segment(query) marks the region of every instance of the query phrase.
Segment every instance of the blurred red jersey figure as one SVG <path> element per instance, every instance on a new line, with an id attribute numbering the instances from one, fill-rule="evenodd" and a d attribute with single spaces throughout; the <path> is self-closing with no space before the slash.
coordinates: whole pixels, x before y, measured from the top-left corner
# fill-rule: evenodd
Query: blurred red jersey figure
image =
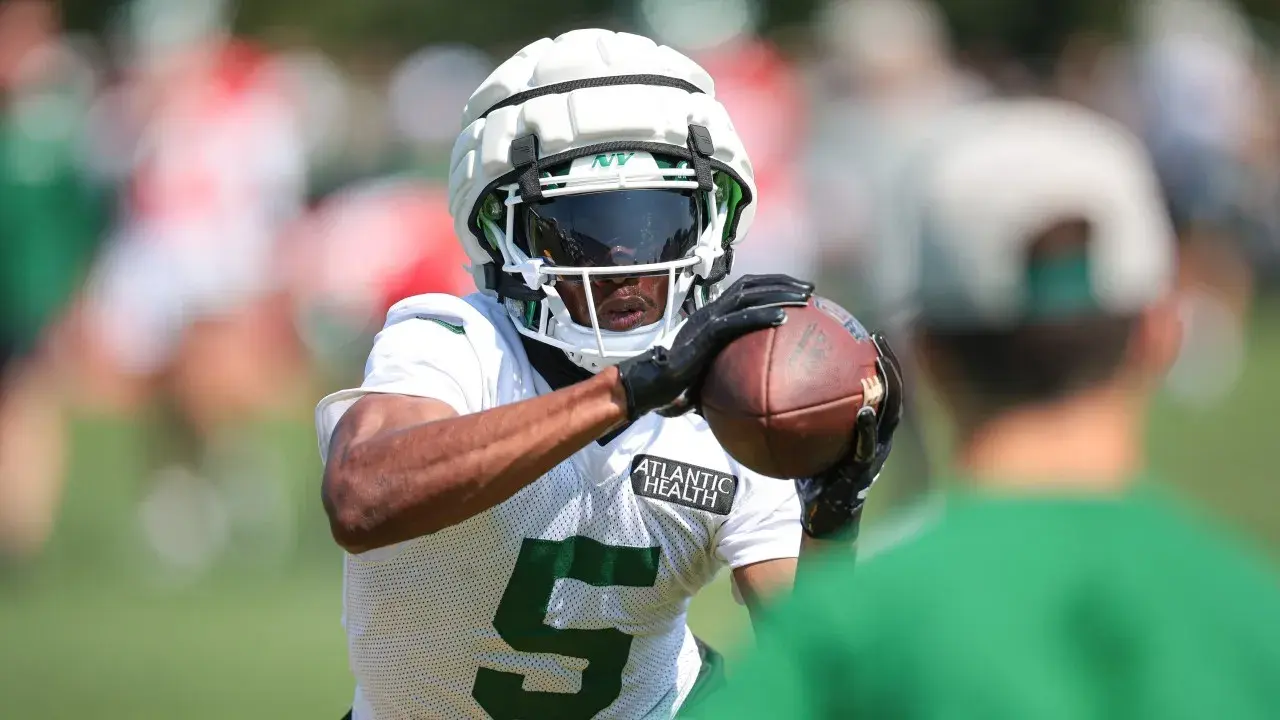
<path id="1" fill-rule="evenodd" d="M 300 210 L 305 188 L 305 158 L 295 110 L 285 89 L 274 82 L 269 56 L 244 43 L 231 41 L 197 45 L 137 68 L 120 101 L 122 132 L 135 138 L 134 161 L 129 168 L 120 224 L 90 286 L 89 301 L 95 342 L 104 352 L 103 360 L 122 375 L 148 377 L 173 365 L 195 321 L 220 321 L 224 330 L 260 313 L 263 300 L 277 291 L 274 265 L 281 229 Z"/>
<path id="2" fill-rule="evenodd" d="M 471 292 L 474 285 L 467 268 L 471 263 L 453 237 L 452 221 L 448 211 L 446 190 L 435 186 L 413 183 L 384 187 L 380 210 L 394 222 L 401 236 L 387 240 L 388 247 L 398 253 L 403 264 L 389 268 L 380 285 L 383 290 L 378 307 L 379 314 L 384 316 L 392 305 L 404 298 L 427 293 L 442 293 L 461 295 Z"/>
<path id="3" fill-rule="evenodd" d="M 118 223 L 88 283 L 81 326 L 84 398 L 126 420 L 157 393 L 172 397 L 177 416 L 165 424 L 165 433 L 192 433 L 192 451 L 155 460 L 154 475 L 141 515 L 150 546 L 166 565 L 198 570 L 217 557 L 240 520 L 227 514 L 226 527 L 212 527 L 200 538 L 177 537 L 199 524 L 147 519 L 184 516 L 225 500 L 227 507 L 263 507 L 255 527 L 266 527 L 284 553 L 290 521 L 272 513 L 290 502 L 273 477 L 271 456 L 278 452 L 265 435 L 248 428 L 257 419 L 279 416 L 306 377 L 279 277 L 279 245 L 283 231 L 300 211 L 305 197 L 306 154 L 298 108 L 267 51 L 213 32 L 161 48 L 142 46 L 121 87 L 100 107 L 104 134 L 126 139 L 129 152 L 116 157 L 123 187 Z M 236 471 L 236 482 L 215 482 L 226 455 L 253 457 L 250 467 Z M 231 498 L 234 484 L 272 497 Z M 171 487 L 203 487 L 198 493 L 171 491 Z M 201 548 L 179 557 L 172 548 Z"/>
<path id="4" fill-rule="evenodd" d="M 242 40 L 194 48 L 141 77 L 143 113 L 138 160 L 132 174 L 126 210 L 132 223 L 163 229 L 147 238 L 167 242 L 199 243 L 230 229 L 237 239 L 250 236 L 259 244 L 270 245 L 280 221 L 296 212 L 302 197 L 305 163 L 301 160 L 299 122 L 289 91 L 275 79 L 270 56 Z"/>
<path id="5" fill-rule="evenodd" d="M 807 122 L 807 102 L 798 70 L 772 43 L 751 35 L 741 35 L 722 44 L 696 52 L 691 55 L 714 79 L 717 95 L 730 113 L 745 146 L 751 154 L 761 195 L 769 200 L 759 208 L 752 238 L 735 250 L 735 275 L 780 272 L 811 280 L 817 271 L 817 246 L 806 226 L 807 211 L 802 184 L 801 168 L 797 163 Z"/>
<path id="6" fill-rule="evenodd" d="M 736 108 L 740 117 L 734 116 L 735 126 L 750 152 L 757 172 L 766 171 L 770 176 L 761 180 L 761 189 L 778 184 L 793 174 L 792 163 L 802 144 L 802 132 L 807 122 L 806 100 L 798 70 L 772 43 L 759 37 L 743 36 L 724 44 L 693 53 L 692 57 L 711 75 L 716 84 L 716 94 L 732 113 Z"/>
<path id="7" fill-rule="evenodd" d="M 332 346 L 366 339 L 363 334 L 380 328 L 389 308 L 403 298 L 429 293 L 466 295 L 475 287 L 466 267 L 470 262 L 454 237 L 445 190 L 428 181 L 411 177 L 399 177 L 356 183 L 324 199 L 300 224 L 292 235 L 287 252 L 289 281 L 301 332 L 311 351 L 324 356 L 336 348 Z"/>

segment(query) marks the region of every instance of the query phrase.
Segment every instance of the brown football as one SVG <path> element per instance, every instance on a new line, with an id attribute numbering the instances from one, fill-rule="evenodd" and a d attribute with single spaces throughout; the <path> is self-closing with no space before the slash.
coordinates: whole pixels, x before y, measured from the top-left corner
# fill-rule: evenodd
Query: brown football
<path id="1" fill-rule="evenodd" d="M 809 477 L 834 465 L 851 447 L 855 417 L 864 404 L 878 406 L 885 391 L 877 368 L 878 349 L 862 325 L 841 307 L 824 298 L 814 297 L 807 306 L 786 308 L 787 320 L 780 326 L 750 333 L 734 341 L 720 353 L 707 375 L 701 391 L 702 413 L 722 447 L 743 465 L 766 476 L 780 478 Z"/>

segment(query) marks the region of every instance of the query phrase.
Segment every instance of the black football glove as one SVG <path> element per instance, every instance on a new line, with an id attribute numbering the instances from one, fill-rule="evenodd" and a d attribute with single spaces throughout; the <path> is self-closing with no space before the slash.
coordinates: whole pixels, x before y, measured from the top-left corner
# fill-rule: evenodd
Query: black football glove
<path id="1" fill-rule="evenodd" d="M 851 540 L 855 538 L 865 499 L 890 454 L 893 434 L 899 424 L 903 402 L 903 383 L 899 362 L 883 336 L 877 333 L 871 336 L 879 351 L 877 364 L 884 391 L 879 412 L 869 406 L 861 409 L 855 421 L 852 449 L 845 458 L 829 469 L 813 477 L 794 480 L 802 505 L 802 525 L 806 534 L 817 539 L 836 539 Z"/>
<path id="2" fill-rule="evenodd" d="M 784 306 L 806 306 L 814 289 L 813 284 L 784 275 L 748 275 L 739 279 L 716 299 L 690 315 L 669 349 L 658 347 L 620 363 L 621 381 L 628 397 L 628 417 L 633 420 L 651 410 L 668 417 L 677 416 L 698 408 L 700 387 L 707 370 L 719 352 L 734 340 L 747 333 L 782 324 L 785 319 Z"/>

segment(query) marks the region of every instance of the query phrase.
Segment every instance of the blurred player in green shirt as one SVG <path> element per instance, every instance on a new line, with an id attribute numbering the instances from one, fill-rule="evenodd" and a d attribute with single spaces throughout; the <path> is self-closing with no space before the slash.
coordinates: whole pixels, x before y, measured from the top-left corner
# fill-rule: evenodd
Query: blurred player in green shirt
<path id="1" fill-rule="evenodd" d="M 33 562 L 52 533 L 61 495 L 64 431 L 60 395 L 68 381 L 61 362 L 66 349 L 54 350 L 59 332 L 95 254 L 107 220 L 106 195 L 87 174 L 84 167 L 84 126 L 95 87 L 92 69 L 61 35 L 59 5 L 49 0 L 0 0 L 0 576 L 4 581 L 9 566 Z"/>
<path id="2" fill-rule="evenodd" d="M 885 529 L 892 539 L 877 545 L 869 531 L 855 573 L 852 557 L 833 557 L 827 568 L 798 580 L 796 594 L 761 633 L 755 655 L 729 676 L 730 688 L 686 715 L 699 718 L 818 718 L 1144 719 L 1280 717 L 1280 588 L 1267 565 L 1184 507 L 1146 473 L 1143 445 L 1148 400 L 1179 346 L 1179 327 L 1173 304 L 1174 246 L 1148 163 L 1134 139 L 1103 119 L 1058 102 L 1001 102 L 968 108 L 927 144 L 902 207 L 916 229 L 878 263 L 895 272 L 882 287 L 910 309 L 923 368 L 954 426 L 956 443 L 950 479 L 930 502 Z"/>

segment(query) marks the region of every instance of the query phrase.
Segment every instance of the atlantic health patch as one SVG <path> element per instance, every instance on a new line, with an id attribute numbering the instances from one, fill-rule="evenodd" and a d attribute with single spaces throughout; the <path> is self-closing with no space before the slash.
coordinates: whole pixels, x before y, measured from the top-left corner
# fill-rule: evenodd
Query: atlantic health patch
<path id="1" fill-rule="evenodd" d="M 727 473 L 664 458 L 644 454 L 633 457 L 631 479 L 633 491 L 637 496 L 664 501 L 720 515 L 728 515 L 732 507 L 739 481 L 737 477 Z"/>

